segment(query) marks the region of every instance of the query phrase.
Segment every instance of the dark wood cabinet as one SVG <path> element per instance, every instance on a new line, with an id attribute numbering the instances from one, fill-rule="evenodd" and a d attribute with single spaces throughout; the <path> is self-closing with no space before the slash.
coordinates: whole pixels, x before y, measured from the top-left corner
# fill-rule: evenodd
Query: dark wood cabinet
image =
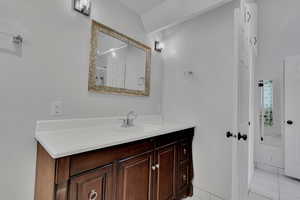
<path id="1" fill-rule="evenodd" d="M 112 165 L 109 165 L 80 175 L 71 178 L 70 182 L 69 199 L 72 200 L 112 200 L 112 187 L 111 187 L 113 183 L 112 178 Z"/>
<path id="2" fill-rule="evenodd" d="M 193 175 L 192 146 L 192 142 L 194 134 L 194 128 L 187 129 L 164 135 L 93 151 L 65 157 L 53 160 L 40 144 L 38 143 L 35 200 L 139 200 L 178 200 L 192 195 L 193 189 L 192 183 Z"/>
<path id="3" fill-rule="evenodd" d="M 156 168 L 156 178 L 157 182 L 155 190 L 156 196 L 156 200 L 169 200 L 174 199 L 175 191 L 174 183 L 175 177 L 175 149 L 176 145 L 172 145 L 167 147 L 157 150 L 156 157 L 157 155 Z"/>
<path id="4" fill-rule="evenodd" d="M 177 188 L 179 191 L 185 188 L 190 182 L 189 178 L 190 176 L 190 165 L 188 164 L 183 164 L 179 165 L 179 175 L 177 180 L 178 182 L 178 188 Z"/>
<path id="5" fill-rule="evenodd" d="M 177 146 L 178 154 L 177 169 L 176 186 L 177 196 L 182 196 L 184 197 L 189 196 L 193 193 L 192 189 L 194 188 L 190 185 L 192 184 L 193 172 L 192 151 L 192 140 L 188 139 L 180 142 Z"/>
<path id="6" fill-rule="evenodd" d="M 152 198 L 151 190 L 153 182 L 152 177 L 153 157 L 153 153 L 149 153 L 132 158 L 123 160 L 118 163 L 118 167 L 117 174 L 118 178 L 117 187 L 117 199 L 122 200 L 151 200 Z"/>

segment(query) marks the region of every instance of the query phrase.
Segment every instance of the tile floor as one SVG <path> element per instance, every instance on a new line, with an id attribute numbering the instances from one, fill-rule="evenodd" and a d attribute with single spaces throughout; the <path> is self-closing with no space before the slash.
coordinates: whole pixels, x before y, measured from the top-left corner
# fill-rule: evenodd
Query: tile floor
<path id="1" fill-rule="evenodd" d="M 249 196 L 249 200 L 300 200 L 300 181 L 295 180 L 282 175 L 282 173 L 274 173 L 260 169 L 256 169 L 254 175 L 250 188 Z M 206 192 L 196 187 L 194 189 L 194 196 L 185 200 L 222 200 L 222 198 L 208 192 Z"/>
<path id="2" fill-rule="evenodd" d="M 248 200 L 271 200 L 271 199 L 261 195 L 251 192 L 249 194 Z"/>
<path id="3" fill-rule="evenodd" d="M 250 188 L 250 200 L 300 200 L 300 181 L 289 178 L 283 175 L 277 173 L 273 173 L 265 171 L 258 169 L 256 169 L 254 175 Z"/>

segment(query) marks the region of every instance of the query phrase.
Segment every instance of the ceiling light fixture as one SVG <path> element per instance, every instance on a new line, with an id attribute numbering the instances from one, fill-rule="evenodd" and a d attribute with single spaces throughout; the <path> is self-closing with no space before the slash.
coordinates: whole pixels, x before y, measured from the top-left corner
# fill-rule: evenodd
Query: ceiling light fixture
<path id="1" fill-rule="evenodd" d="M 74 10 L 83 14 L 87 16 L 90 16 L 91 10 L 91 0 L 73 0 L 74 2 Z"/>

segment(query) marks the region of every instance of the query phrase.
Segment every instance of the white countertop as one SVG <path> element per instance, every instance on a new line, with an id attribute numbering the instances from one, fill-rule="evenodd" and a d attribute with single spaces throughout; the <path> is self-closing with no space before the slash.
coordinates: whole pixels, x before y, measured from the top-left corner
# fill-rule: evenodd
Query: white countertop
<path id="1" fill-rule="evenodd" d="M 35 138 L 46 150 L 54 159 L 107 147 L 130 142 L 148 138 L 186 129 L 195 127 L 195 125 L 190 123 L 163 121 L 158 116 L 152 116 L 150 117 L 144 117 L 144 120 L 137 121 L 135 126 L 127 128 L 120 127 L 121 122 L 117 120 L 119 118 L 107 118 L 67 120 L 45 121 L 38 121 L 36 131 Z"/>

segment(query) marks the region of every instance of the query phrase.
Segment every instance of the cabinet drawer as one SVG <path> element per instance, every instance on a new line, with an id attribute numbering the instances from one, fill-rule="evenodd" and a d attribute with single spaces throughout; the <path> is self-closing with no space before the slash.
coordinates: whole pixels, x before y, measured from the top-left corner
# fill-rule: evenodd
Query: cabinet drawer
<path id="1" fill-rule="evenodd" d="M 179 160 L 181 161 L 185 161 L 190 160 L 192 148 L 191 145 L 191 141 L 189 140 L 185 140 L 183 141 L 178 144 L 178 148 Z"/>
<path id="2" fill-rule="evenodd" d="M 72 156 L 70 162 L 70 172 L 71 176 L 84 172 L 88 170 L 94 169 L 98 167 L 106 165 L 113 162 L 113 161 L 122 159 L 150 151 L 154 148 L 154 146 L 150 140 L 141 140 L 143 141 L 134 142 L 120 145 L 90 152 L 84 153 L 77 155 Z"/>
<path id="3" fill-rule="evenodd" d="M 177 179 L 177 190 L 180 191 L 184 189 L 189 186 L 191 179 L 190 181 L 191 175 L 191 167 L 190 163 L 187 163 L 179 165 L 179 171 Z"/>
<path id="4" fill-rule="evenodd" d="M 169 134 L 164 135 L 159 137 L 159 140 L 156 141 L 156 147 L 160 148 L 161 147 L 175 143 L 183 139 L 190 138 L 192 139 L 194 134 L 194 128 L 189 128 L 191 129 L 187 129 L 180 131 L 179 131 Z"/>
<path id="5" fill-rule="evenodd" d="M 71 178 L 70 185 L 70 187 L 69 200 L 112 200 L 112 166 L 110 165 L 108 166 L 94 170 L 90 172 Z"/>

